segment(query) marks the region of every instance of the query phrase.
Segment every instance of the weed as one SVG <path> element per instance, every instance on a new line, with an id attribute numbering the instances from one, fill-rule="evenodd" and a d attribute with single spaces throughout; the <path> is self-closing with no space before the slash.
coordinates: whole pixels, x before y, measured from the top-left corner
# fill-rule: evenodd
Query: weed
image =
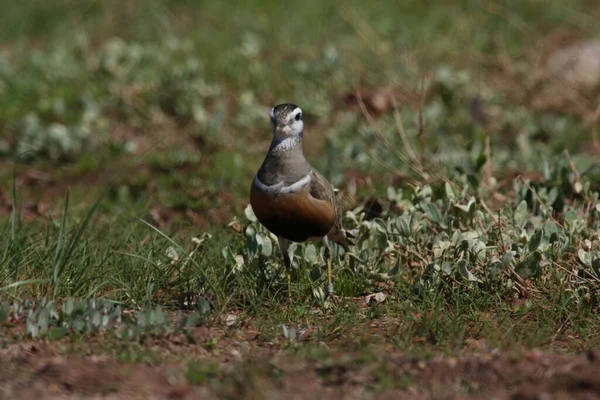
<path id="1" fill-rule="evenodd" d="M 597 90 L 572 98 L 543 94 L 554 83 L 544 62 L 557 45 L 552 38 L 561 29 L 579 38 L 598 35 L 598 9 L 587 2 L 473 2 L 370 4 L 354 1 L 309 1 L 291 11 L 284 3 L 250 1 L 236 7 L 215 1 L 198 7 L 185 0 L 170 3 L 139 1 L 132 8 L 118 2 L 49 3 L 38 9 L 17 3 L 4 7 L 0 22 L 0 156 L 0 218 L 7 220 L 0 232 L 0 317 L 2 347 L 10 347 L 23 320 L 27 336 L 59 343 L 110 340 L 107 352 L 125 362 L 159 362 L 147 348 L 148 338 L 177 335 L 220 358 L 225 341 L 214 335 L 197 342 L 192 329 L 200 325 L 223 327 L 231 337 L 252 325 L 259 345 L 282 347 L 317 364 L 316 373 L 335 386 L 372 355 L 364 349 L 382 345 L 427 359 L 439 353 L 458 355 L 477 340 L 498 348 L 560 346 L 570 351 L 597 345 L 600 268 L 600 170 L 597 165 L 598 141 L 587 122 L 595 120 Z M 323 249 L 319 243 L 293 244 L 288 251 L 298 279 L 288 288 L 276 238 L 260 225 L 247 205 L 248 187 L 269 141 L 268 108 L 289 99 L 303 108 L 306 117 L 305 148 L 310 162 L 341 189 L 338 198 L 345 226 L 357 236 L 354 248 L 333 248 L 336 302 L 325 299 Z M 210 361 L 189 361 L 185 374 L 189 383 L 232 395 L 259 386 L 261 373 L 285 381 L 285 373 L 273 367 L 249 368 L 228 375 Z M 387 361 L 378 363 L 371 380 L 375 391 L 403 389 L 417 382 Z M 328 346 L 358 351 L 357 357 L 336 358 Z M 464 382 L 464 392 L 479 391 L 478 383 Z"/>

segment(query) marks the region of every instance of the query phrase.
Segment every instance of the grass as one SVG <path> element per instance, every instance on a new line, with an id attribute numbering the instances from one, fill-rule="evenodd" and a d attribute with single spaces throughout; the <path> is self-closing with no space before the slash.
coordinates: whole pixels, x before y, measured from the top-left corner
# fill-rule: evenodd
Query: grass
<path id="1" fill-rule="evenodd" d="M 233 330 L 253 324 L 262 343 L 276 343 L 301 357 L 320 341 L 359 351 L 381 344 L 423 356 L 461 353 L 473 341 L 484 340 L 492 347 L 545 348 L 571 352 L 597 346 L 600 218 L 597 122 L 588 123 L 599 92 L 586 93 L 562 111 L 552 108 L 554 79 L 537 79 L 545 58 L 562 38 L 597 38 L 600 9 L 591 1 L 560 2 L 504 1 L 399 2 L 383 5 L 336 1 L 310 2 L 292 7 L 279 2 L 248 1 L 241 4 L 137 1 L 127 2 L 60 1 L 11 4 L 0 16 L 0 171 L 0 207 L 6 222 L 0 232 L 0 321 L 11 321 L 27 315 L 29 334 L 53 337 L 98 335 L 108 328 L 135 336 L 178 334 L 201 323 Z M 294 101 L 306 111 L 306 155 L 341 191 L 345 225 L 357 233 L 357 246 L 347 251 L 336 249 L 335 286 L 342 299 L 333 304 L 324 300 L 325 277 L 320 245 L 308 244 L 293 246 L 293 264 L 301 277 L 288 294 L 276 242 L 246 208 L 248 186 L 269 142 L 268 108 L 281 101 Z M 98 299 L 136 312 L 130 321 L 94 320 L 112 306 L 88 303 L 79 310 L 64 311 L 69 299 Z M 184 377 L 194 385 L 217 380 L 219 367 L 192 359 Z M 385 388 L 411 385 L 409 375 L 396 376 L 385 362 L 377 367 L 376 380 Z M 132 362 L 143 361 L 146 350 L 126 348 L 119 357 Z M 162 310 L 192 312 L 173 324 Z M 396 105 L 376 103 L 388 90 L 395 94 Z M 364 303 L 367 294 L 385 293 L 385 301 Z M 363 94 L 361 101 L 352 97 L 357 89 Z"/>

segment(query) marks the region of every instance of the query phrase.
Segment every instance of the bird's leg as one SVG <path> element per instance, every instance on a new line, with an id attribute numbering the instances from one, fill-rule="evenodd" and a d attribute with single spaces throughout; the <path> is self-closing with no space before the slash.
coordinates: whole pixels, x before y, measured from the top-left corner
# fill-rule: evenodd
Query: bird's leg
<path id="1" fill-rule="evenodd" d="M 289 256 L 288 247 L 288 241 L 284 238 L 278 236 L 278 241 L 283 258 L 287 274 L 288 288 L 288 292 L 291 296 L 291 288 L 292 274 L 291 261 Z"/>
<path id="2" fill-rule="evenodd" d="M 332 274 L 332 253 L 327 236 L 323 236 L 323 242 L 325 246 L 325 255 L 328 271 L 328 278 L 327 295 L 332 295 L 334 291 L 333 285 Z"/>

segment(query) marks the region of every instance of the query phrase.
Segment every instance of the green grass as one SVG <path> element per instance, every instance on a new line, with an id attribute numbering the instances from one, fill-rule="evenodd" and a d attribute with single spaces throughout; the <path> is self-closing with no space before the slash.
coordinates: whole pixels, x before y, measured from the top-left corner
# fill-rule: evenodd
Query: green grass
<path id="1" fill-rule="evenodd" d="M 171 332 L 180 326 L 164 324 L 156 305 L 168 310 L 195 309 L 194 321 L 219 326 L 226 315 L 236 315 L 235 327 L 252 322 L 260 332 L 260 340 L 296 350 L 323 341 L 360 349 L 380 343 L 421 355 L 460 352 L 469 340 L 485 339 L 491 346 L 581 350 L 597 344 L 599 279 L 600 177 L 596 155 L 589 153 L 595 132 L 576 114 L 536 108 L 509 89 L 532 85 L 533 59 L 544 54 L 544 39 L 560 28 L 582 38 L 597 37 L 600 9 L 590 1 L 503 1 L 399 2 L 384 4 L 333 1 L 296 4 L 250 1 L 235 5 L 213 2 L 61 2 L 13 3 L 0 16 L 0 164 L 0 207 L 3 193 L 13 207 L 6 210 L 0 236 L 0 300 L 26 306 L 22 314 L 50 320 L 44 328 L 67 328 L 71 336 L 97 334 L 105 324 L 79 330 L 72 326 L 79 316 L 56 316 L 35 302 L 43 298 L 63 305 L 67 299 L 103 299 L 139 312 L 128 324 L 131 336 L 149 334 L 136 321 L 155 318 Z M 358 177 L 356 198 L 345 202 L 345 225 L 358 233 L 357 246 L 346 252 L 336 248 L 335 286 L 342 299 L 332 305 L 324 299 L 325 272 L 319 244 L 294 246 L 293 263 L 300 275 L 289 294 L 275 239 L 245 209 L 249 184 L 269 141 L 268 108 L 284 100 L 296 102 L 306 111 L 306 152 L 313 163 L 347 194 L 351 174 Z M 339 100 L 359 88 L 409 90 L 418 98 L 426 90 L 423 108 L 399 97 L 399 108 L 366 114 Z M 189 363 L 185 376 L 193 385 L 216 379 L 212 364 Z M 383 363 L 376 374 L 382 386 L 407 386 L 409 377 L 394 377 Z M 372 217 L 363 210 L 367 198 L 378 198 L 383 211 Z M 470 107 L 478 97 L 488 118 L 478 122 Z M 364 296 L 384 291 L 385 302 L 364 305 Z M 138 363 L 137 350 L 124 349 L 122 358 Z M 34 171 L 46 173 L 49 179 L 26 178 Z M 33 202 L 42 216 L 28 217 Z M 498 83 L 499 75 L 509 81 L 509 88 Z M 379 327 L 374 335 L 368 329 L 373 323 Z"/>

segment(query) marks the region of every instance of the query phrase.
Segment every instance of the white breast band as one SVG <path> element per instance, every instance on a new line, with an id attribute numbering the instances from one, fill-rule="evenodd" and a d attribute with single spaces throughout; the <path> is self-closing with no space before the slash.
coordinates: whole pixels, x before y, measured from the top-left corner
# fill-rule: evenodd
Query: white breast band
<path id="1" fill-rule="evenodd" d="M 308 175 L 301 179 L 296 182 L 289 185 L 284 185 L 283 181 L 276 184 L 271 185 L 267 185 L 260 181 L 256 175 L 254 181 L 254 185 L 262 192 L 268 194 L 291 194 L 299 192 L 311 183 L 311 172 Z"/>

